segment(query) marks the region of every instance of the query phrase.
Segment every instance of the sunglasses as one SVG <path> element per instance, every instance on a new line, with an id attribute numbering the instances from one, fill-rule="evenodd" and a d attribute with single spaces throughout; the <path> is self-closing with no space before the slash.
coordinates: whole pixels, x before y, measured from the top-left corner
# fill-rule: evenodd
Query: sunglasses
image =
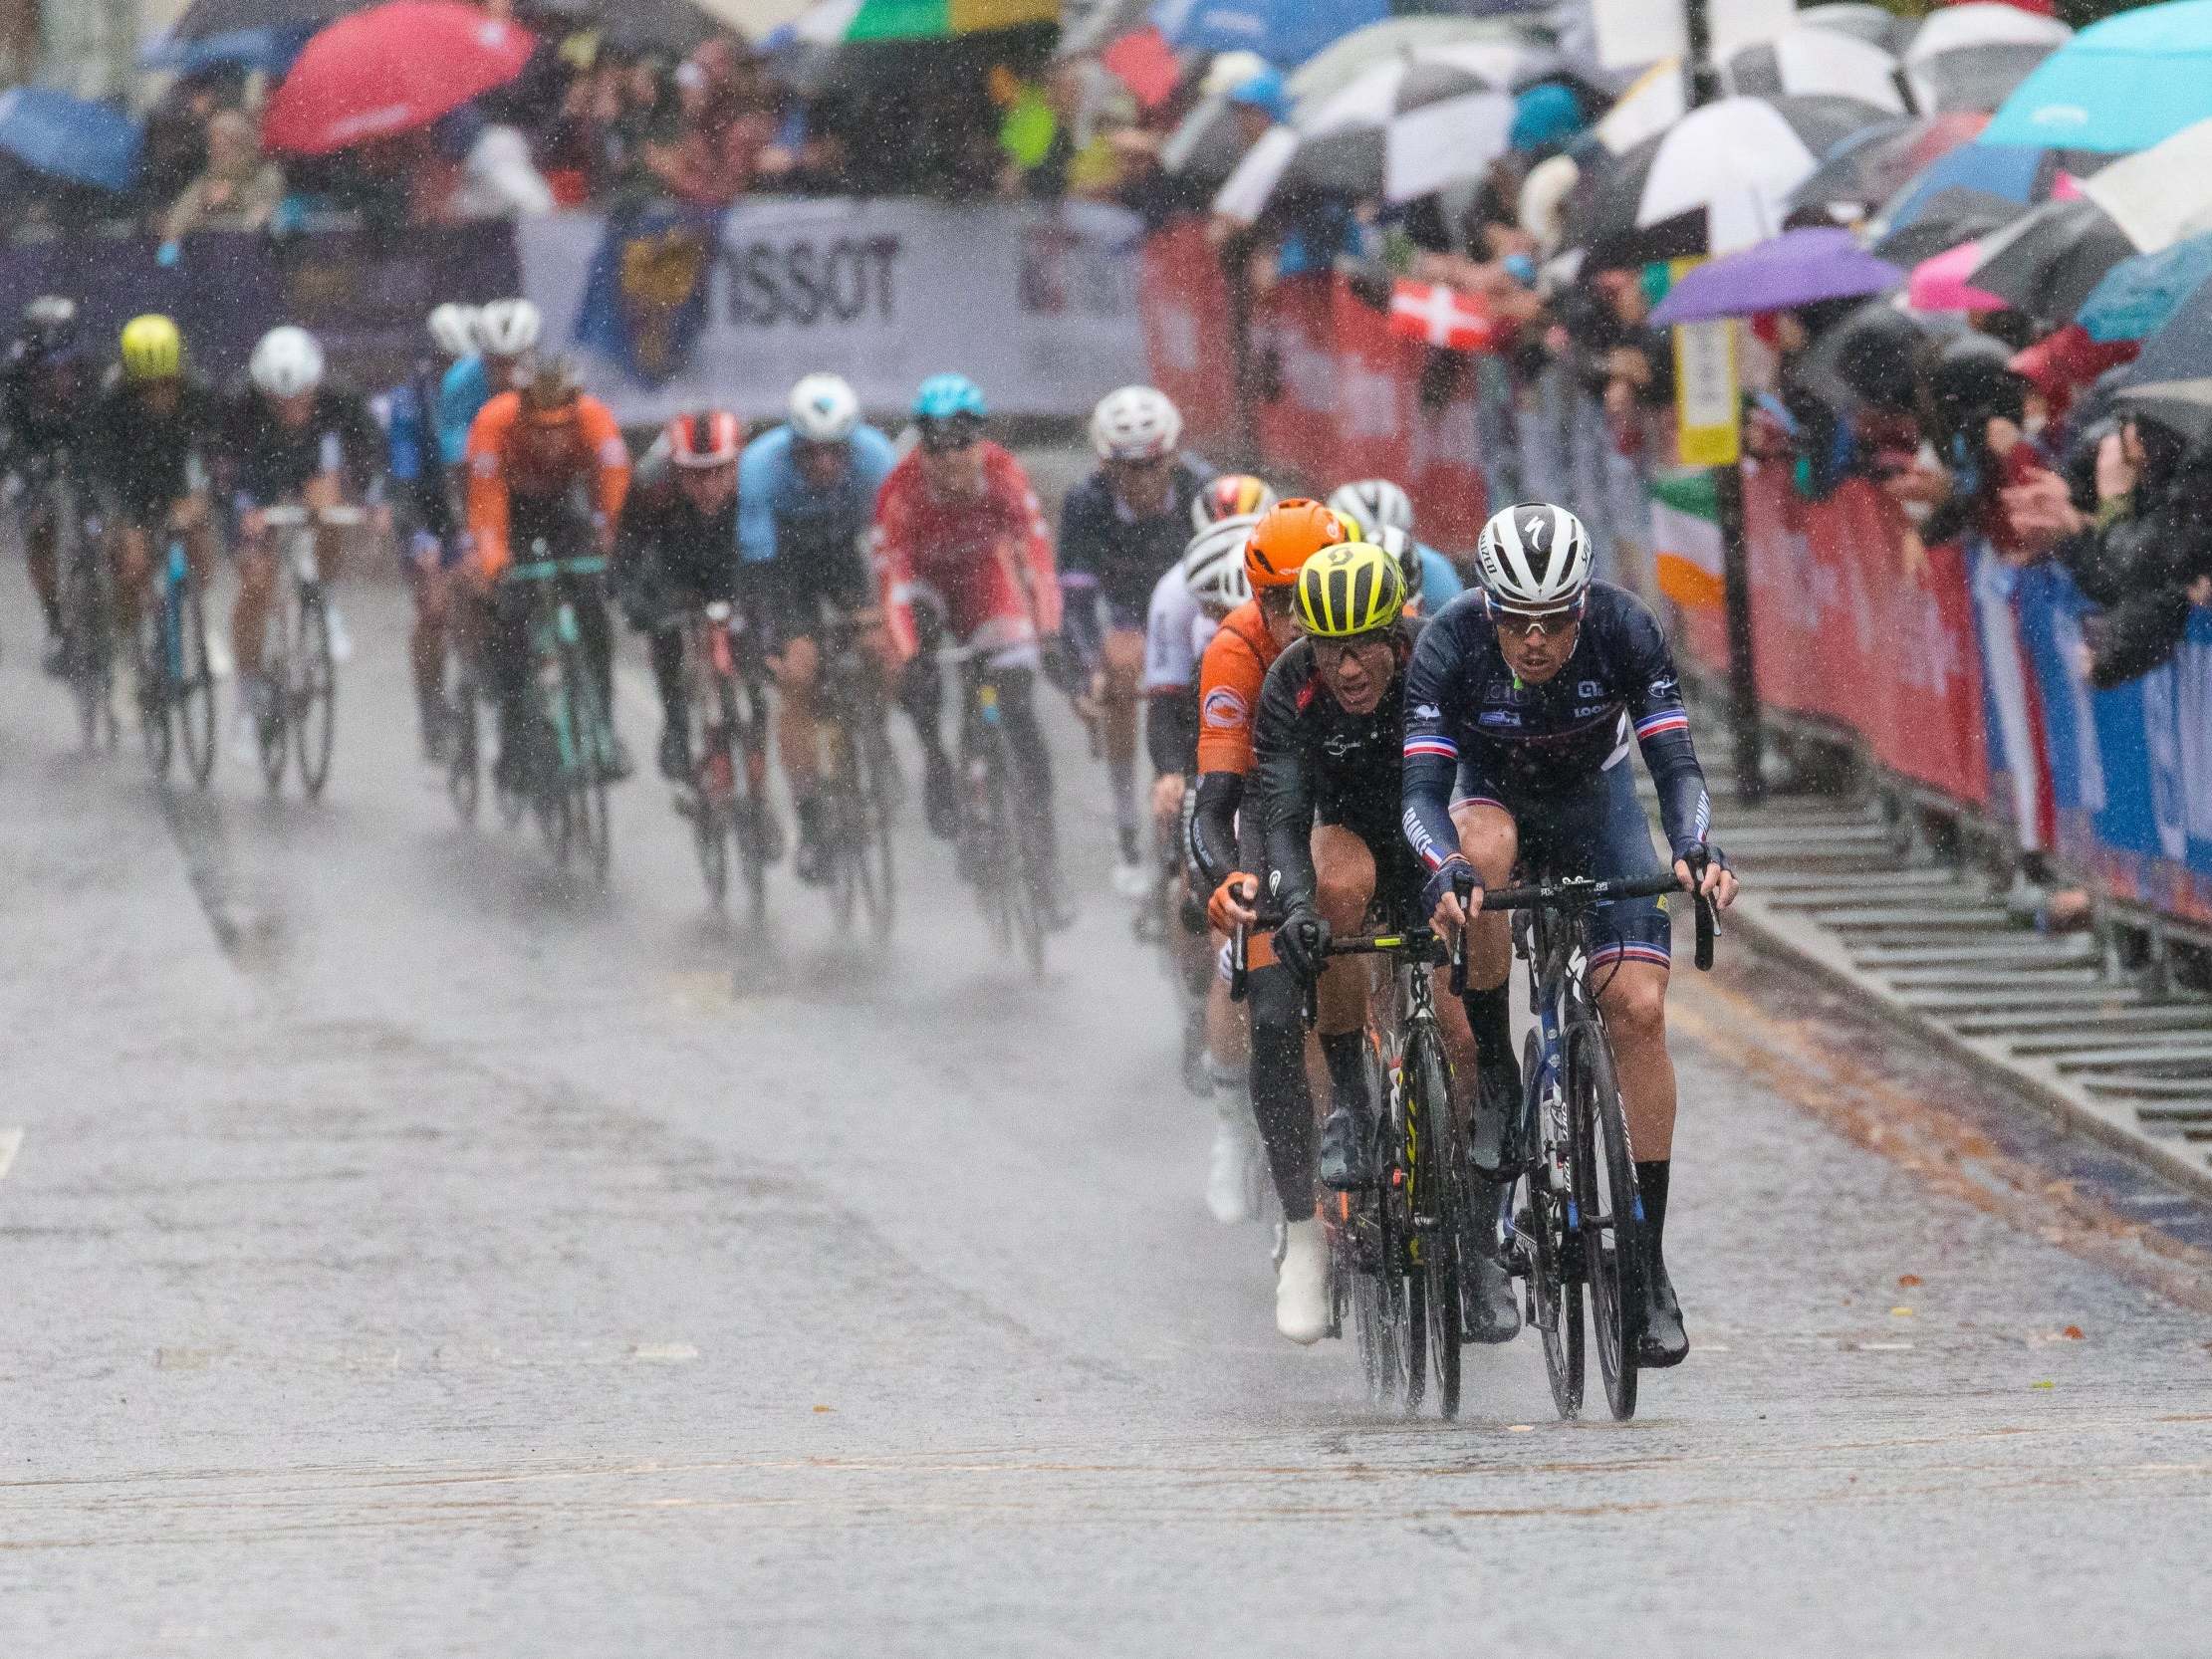
<path id="1" fill-rule="evenodd" d="M 1523 638 L 1546 638 L 1569 631 L 1582 620 L 1585 605 L 1579 600 L 1574 604 L 1537 612 L 1528 612 L 1493 606 L 1492 613 L 1495 624 L 1501 634 Z"/>
<path id="2" fill-rule="evenodd" d="M 1385 629 L 1344 638 L 1314 638 L 1311 642 L 1317 662 L 1326 668 L 1335 668 L 1368 650 L 1392 644 L 1391 636 Z"/>
<path id="3" fill-rule="evenodd" d="M 972 448 L 980 439 L 980 425 L 970 417 L 961 416 L 946 420 L 919 422 L 920 447 L 929 454 L 959 453 Z"/>

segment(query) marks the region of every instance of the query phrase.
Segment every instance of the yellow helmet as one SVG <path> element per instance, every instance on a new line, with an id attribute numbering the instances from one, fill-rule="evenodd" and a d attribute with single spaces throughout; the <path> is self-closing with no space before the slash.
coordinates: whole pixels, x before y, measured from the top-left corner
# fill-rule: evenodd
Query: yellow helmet
<path id="1" fill-rule="evenodd" d="M 1379 546 L 1356 541 L 1316 552 L 1299 570 L 1296 596 L 1299 619 L 1308 636 L 1341 639 L 1372 633 L 1391 626 L 1400 616 L 1407 593 L 1399 561 Z"/>
<path id="2" fill-rule="evenodd" d="M 174 377 L 181 372 L 183 343 L 177 325 L 165 315 L 149 314 L 132 319 L 121 333 L 122 361 L 126 379 L 137 382 Z"/>

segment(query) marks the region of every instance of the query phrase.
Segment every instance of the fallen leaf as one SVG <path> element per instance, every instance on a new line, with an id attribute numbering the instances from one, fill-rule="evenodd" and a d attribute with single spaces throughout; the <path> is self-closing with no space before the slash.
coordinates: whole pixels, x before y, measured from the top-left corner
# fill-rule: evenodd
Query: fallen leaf
<path id="1" fill-rule="evenodd" d="M 2074 1340 L 2084 1340 L 2084 1333 L 2080 1326 L 2071 1324 L 2064 1328 L 2062 1333 L 2066 1338 Z"/>
<path id="2" fill-rule="evenodd" d="M 2055 1381 L 2046 1379 L 2035 1382 L 2030 1387 L 2039 1390 L 2055 1390 Z"/>
<path id="3" fill-rule="evenodd" d="M 1897 1283 L 1900 1288 L 1917 1288 L 1923 1283 L 1919 1275 L 1907 1273 L 1899 1276 Z"/>
<path id="4" fill-rule="evenodd" d="M 826 1404 L 815 1404 L 812 1409 L 814 1413 L 820 1414 L 833 1412 L 835 1408 Z"/>
<path id="5" fill-rule="evenodd" d="M 1914 1315 L 1914 1310 L 1911 1306 L 1903 1305 L 1891 1307 L 1890 1312 L 1892 1316 L 1901 1317 L 1910 1317 Z"/>

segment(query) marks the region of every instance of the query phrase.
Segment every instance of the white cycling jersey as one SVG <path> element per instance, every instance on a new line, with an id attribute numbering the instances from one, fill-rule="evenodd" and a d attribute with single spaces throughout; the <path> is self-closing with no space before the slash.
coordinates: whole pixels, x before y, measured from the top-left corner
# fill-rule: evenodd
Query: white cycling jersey
<path id="1" fill-rule="evenodd" d="M 1199 662 L 1218 625 L 1192 595 L 1179 563 L 1163 574 L 1152 591 L 1147 611 L 1145 666 L 1142 688 L 1144 695 L 1194 686 Z"/>

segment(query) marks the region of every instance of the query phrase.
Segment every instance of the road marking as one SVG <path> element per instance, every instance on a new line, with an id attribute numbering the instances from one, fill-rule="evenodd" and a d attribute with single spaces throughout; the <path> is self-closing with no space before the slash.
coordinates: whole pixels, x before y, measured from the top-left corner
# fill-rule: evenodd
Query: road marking
<path id="1" fill-rule="evenodd" d="M 649 1363 L 679 1363 L 697 1359 L 700 1351 L 693 1345 L 685 1342 L 638 1344 L 632 1346 L 630 1356 L 633 1361 Z"/>
<path id="2" fill-rule="evenodd" d="M 0 1179 L 5 1179 L 20 1149 L 25 1132 L 22 1126 L 0 1130 Z"/>

